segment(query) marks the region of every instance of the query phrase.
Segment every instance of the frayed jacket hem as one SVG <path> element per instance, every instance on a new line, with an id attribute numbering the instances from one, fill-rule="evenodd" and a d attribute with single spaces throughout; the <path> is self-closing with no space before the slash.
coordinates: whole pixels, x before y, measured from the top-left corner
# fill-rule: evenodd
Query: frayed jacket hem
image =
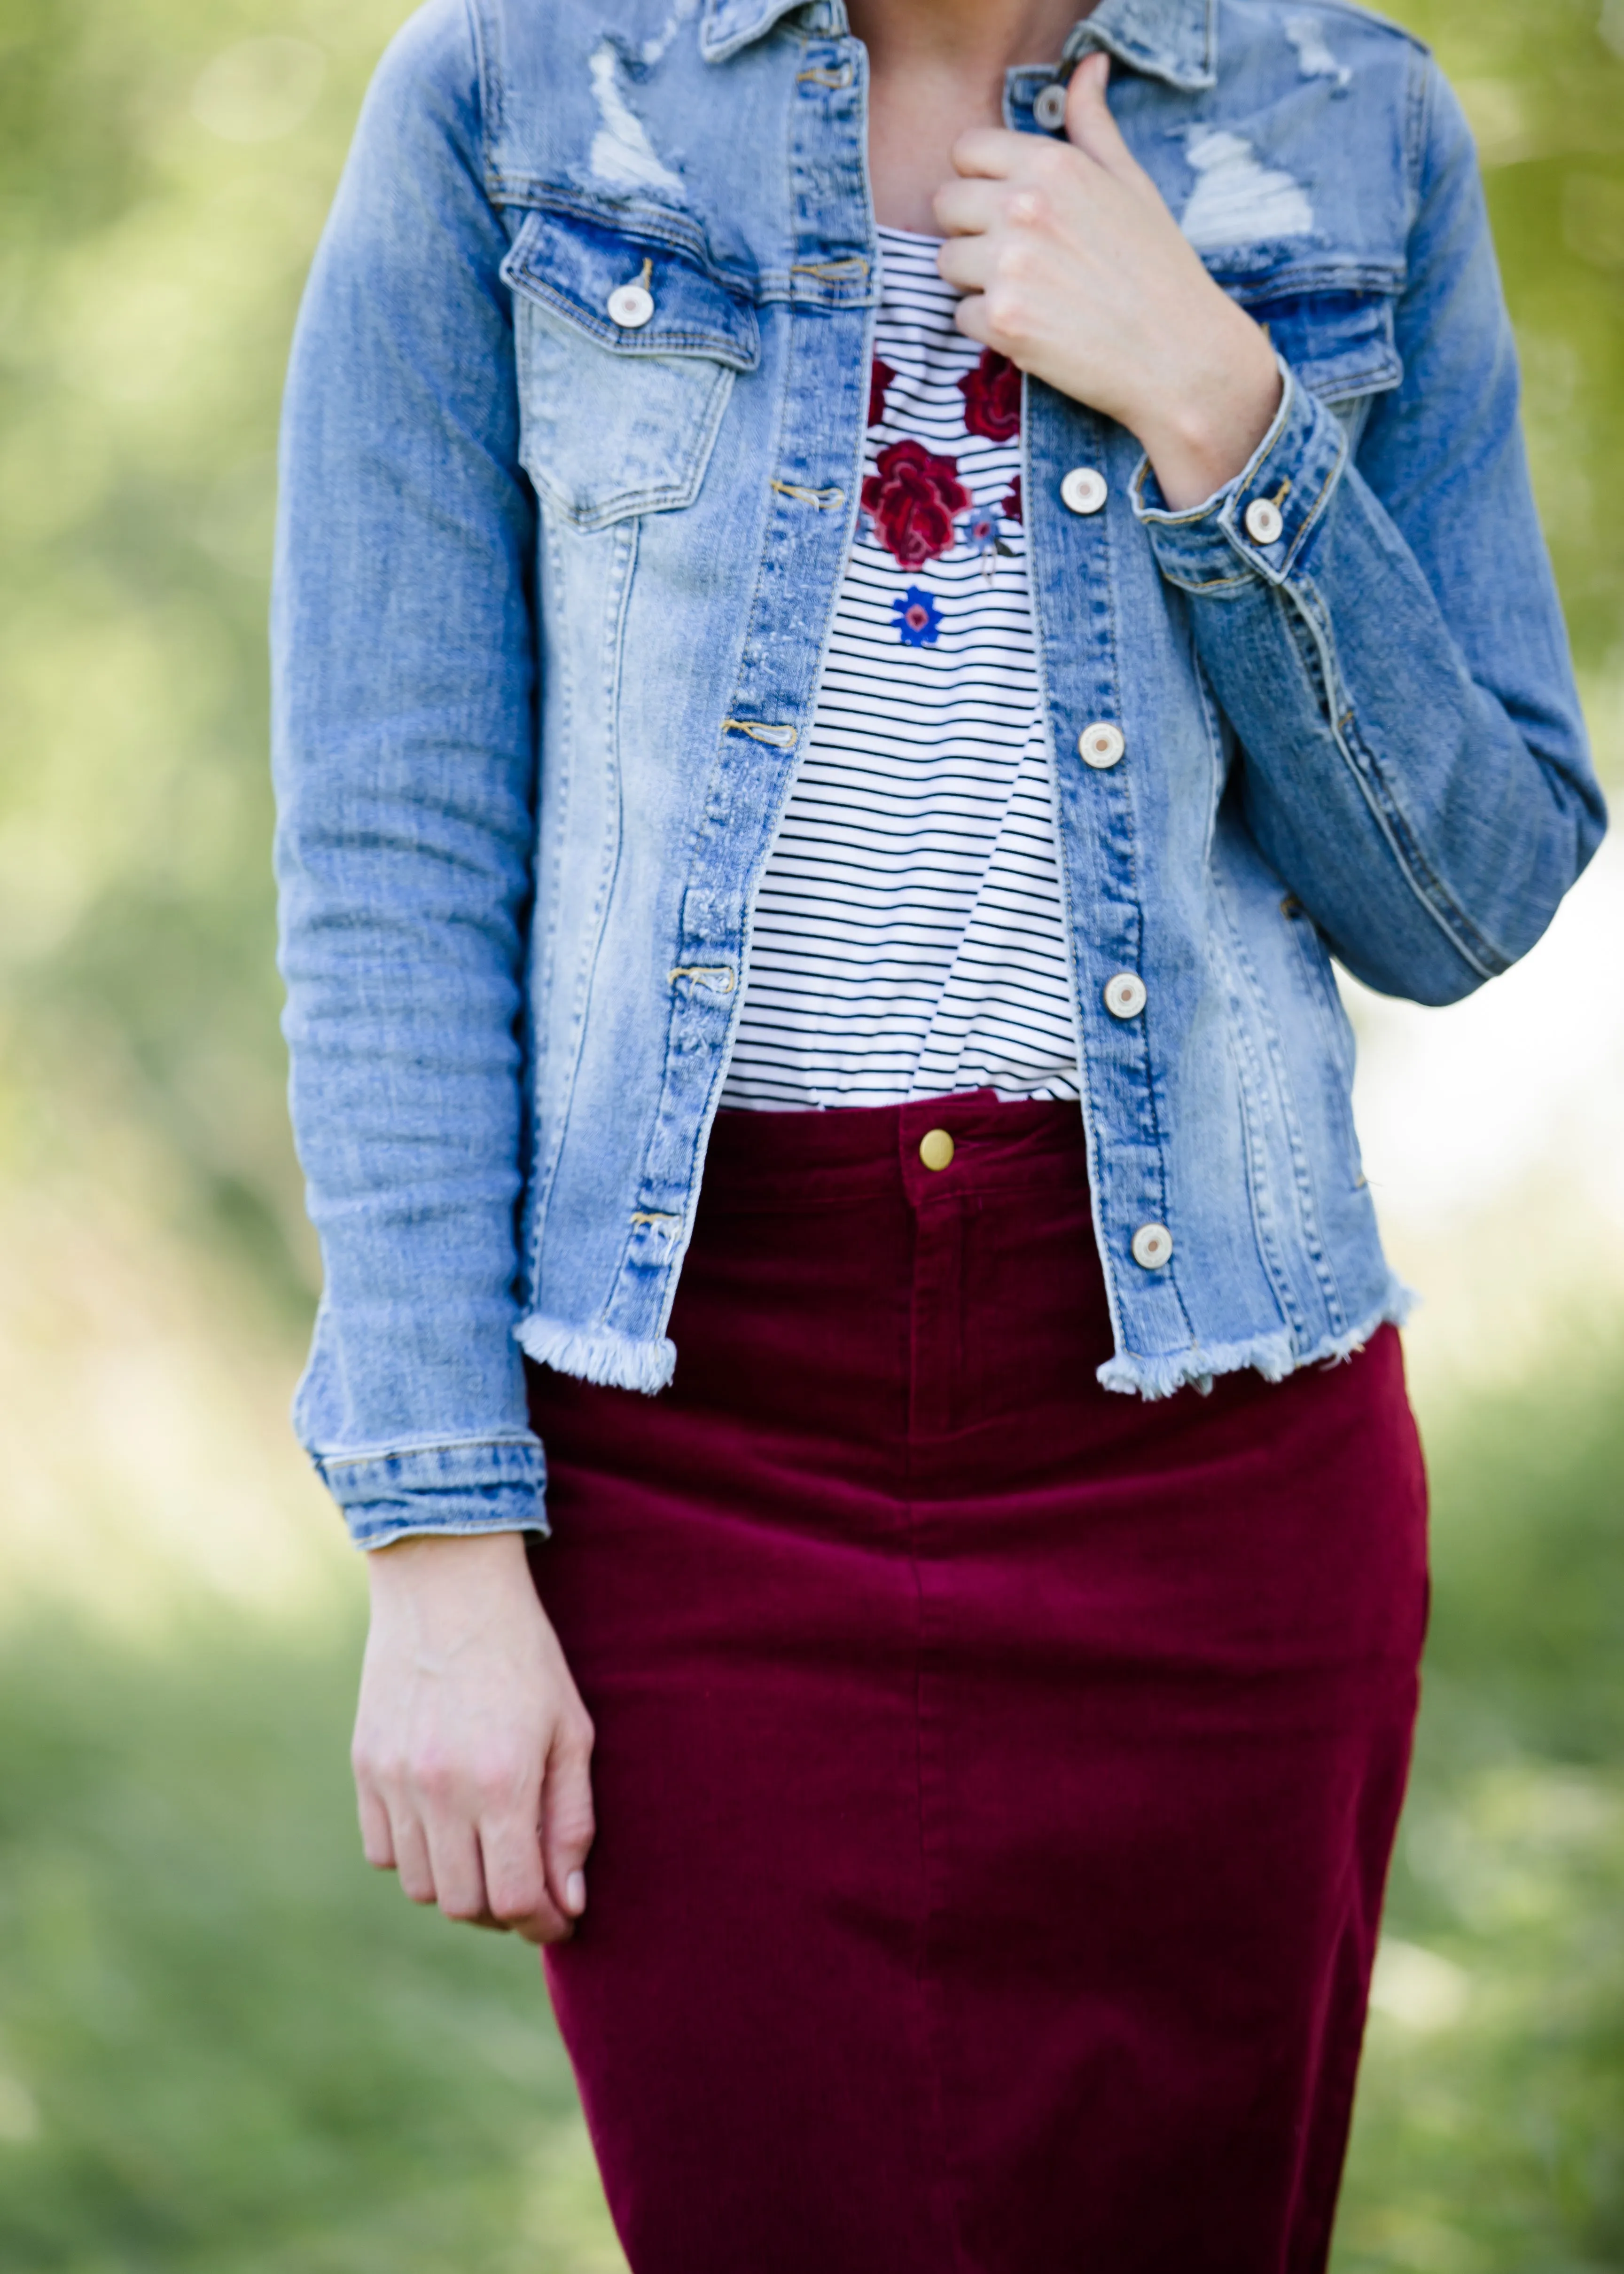
<path id="1" fill-rule="evenodd" d="M 1251 1368 L 1273 1383 L 1305 1367 L 1339 1362 L 1360 1351 L 1382 1324 L 1404 1325 L 1419 1298 L 1395 1276 L 1391 1278 L 1383 1299 L 1365 1320 L 1339 1336 L 1327 1336 L 1305 1352 L 1299 1349 L 1289 1328 L 1239 1342 L 1207 1348 L 1194 1344 L 1185 1350 L 1151 1356 L 1119 1352 L 1098 1369 L 1096 1377 L 1105 1389 L 1153 1399 L 1169 1397 L 1185 1386 L 1194 1386 L 1205 1393 L 1218 1375 Z"/>
<path id="2" fill-rule="evenodd" d="M 608 1328 L 583 1329 L 564 1321 L 532 1315 L 521 1321 L 515 1334 L 527 1357 L 558 1371 L 596 1384 L 623 1388 L 651 1395 L 668 1386 L 673 1378 L 677 1351 L 668 1337 L 641 1341 Z"/>

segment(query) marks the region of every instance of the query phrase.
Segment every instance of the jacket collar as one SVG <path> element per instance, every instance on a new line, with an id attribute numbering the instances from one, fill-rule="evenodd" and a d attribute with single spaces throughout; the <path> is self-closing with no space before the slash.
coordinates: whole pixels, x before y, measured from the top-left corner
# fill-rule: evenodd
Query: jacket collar
<path id="1" fill-rule="evenodd" d="M 1067 53 L 1080 54 L 1093 48 L 1104 48 L 1130 67 L 1189 91 L 1211 87 L 1215 81 L 1215 0 L 1100 0 L 1100 5 L 1078 25 L 1067 43 Z M 760 37 L 798 4 L 798 0 L 703 0 L 700 30 L 701 52 L 708 62 L 722 62 Z M 845 29 L 842 0 L 816 0 L 808 12 L 825 19 L 820 27 L 833 32 Z"/>
<path id="2" fill-rule="evenodd" d="M 723 62 L 765 34 L 785 15 L 800 4 L 800 0 L 703 0 L 699 36 L 702 56 L 708 62 Z M 846 30 L 843 0 L 818 0 L 806 13 L 824 19 L 819 27 L 835 34 Z"/>
<path id="3" fill-rule="evenodd" d="M 1216 81 L 1216 0 L 1100 0 L 1100 4 L 1074 27 L 1065 44 L 1064 54 L 1071 58 L 1094 49 L 1104 49 L 1127 65 L 1185 91 L 1211 87 Z"/>

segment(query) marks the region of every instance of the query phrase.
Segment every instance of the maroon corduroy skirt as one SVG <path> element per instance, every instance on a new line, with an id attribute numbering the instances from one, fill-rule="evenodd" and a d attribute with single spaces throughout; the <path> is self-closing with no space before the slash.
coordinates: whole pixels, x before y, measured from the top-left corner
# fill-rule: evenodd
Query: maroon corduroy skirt
<path id="1" fill-rule="evenodd" d="M 1383 1885 L 1409 1758 L 1425 1600 L 1424 1473 L 1392 1329 L 1350 1361 L 1269 1385 L 1248 1373 L 1156 1403 L 1101 1391 L 1094 1374 L 1112 1348 L 1076 1108 L 974 1096 L 895 1109 L 720 1116 L 674 1316 L 676 1384 L 657 1399 L 534 1373 L 534 1419 L 549 1451 L 552 1539 L 535 1547 L 535 1572 L 598 1728 L 590 1909 L 575 1940 L 549 1954 L 548 1977 L 616 2220 L 635 2274 L 1297 2274 L 1325 2265 Z M 927 1170 L 919 1141 L 937 1126 L 955 1140 L 949 1167 Z"/>

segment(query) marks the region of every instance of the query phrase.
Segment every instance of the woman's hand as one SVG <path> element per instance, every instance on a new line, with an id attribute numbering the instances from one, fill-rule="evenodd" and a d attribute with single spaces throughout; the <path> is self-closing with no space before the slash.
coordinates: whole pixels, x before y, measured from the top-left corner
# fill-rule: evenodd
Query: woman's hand
<path id="1" fill-rule="evenodd" d="M 459 1920 L 513 1930 L 534 1943 L 568 1939 L 587 1902 L 583 1869 L 594 1827 L 589 1767 L 594 1733 L 555 1636 L 537 1597 L 521 1533 L 410 1539 L 368 1554 L 372 1610 L 352 1751 L 364 1850 L 374 1867 L 397 1870 L 407 1895 Z"/>
<path id="2" fill-rule="evenodd" d="M 956 313 L 959 328 L 1061 391 L 1110 416 L 1135 433 L 1146 448 L 1167 502 L 1177 510 L 1198 504 L 1241 471 L 1267 430 L 1281 399 L 1280 372 L 1264 331 L 1212 281 L 1151 180 L 1128 151 L 1105 102 L 1109 59 L 1097 51 L 1078 65 L 1070 83 L 1064 144 L 1000 129 L 977 128 L 959 137 L 952 154 L 959 177 L 936 192 L 934 212 L 948 240 L 938 258 L 943 277 L 967 291 Z"/>

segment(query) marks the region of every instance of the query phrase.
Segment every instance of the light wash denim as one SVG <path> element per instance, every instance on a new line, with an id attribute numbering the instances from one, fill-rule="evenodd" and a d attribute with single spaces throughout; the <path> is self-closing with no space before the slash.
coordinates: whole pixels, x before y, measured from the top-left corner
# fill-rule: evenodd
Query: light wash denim
<path id="1" fill-rule="evenodd" d="M 294 1114 L 327 1277 L 297 1425 L 359 1540 L 540 1525 L 544 1456 L 527 1423 L 520 1352 L 596 1382 L 658 1391 L 678 1359 L 666 1329 L 748 968 L 753 897 L 808 726 L 857 507 L 878 272 L 866 157 L 866 55 L 832 0 L 433 0 L 396 38 L 373 84 L 303 306 L 287 399 L 274 629 L 276 760 Z M 1353 1349 L 1407 1302 L 1383 1255 L 1350 1114 L 1353 1049 L 1329 956 L 1379 990 L 1440 1005 L 1500 973 L 1536 942 L 1605 826 L 1518 433 L 1516 371 L 1467 127 L 1427 52 L 1407 34 L 1336 0 L 1105 0 L 1072 41 L 1110 51 L 1115 116 L 1215 278 L 1267 324 L 1288 379 L 1279 416 L 1244 474 L 1198 510 L 1169 513 L 1129 433 L 1039 382 L 1026 387 L 1024 493 L 1069 923 L 1094 1210 L 1116 1337 L 1104 1385 L 1154 1396 L 1245 1366 L 1273 1378 Z M 1081 465 L 1106 477 L 1102 511 L 1069 511 L 1061 478 Z M 1007 118 L 1029 132 L 1045 69 L 1010 75 Z M 1149 990 L 1139 1016 L 1111 1016 L 1105 983 L 1131 971 Z M 641 328 L 611 320 L 609 295 L 642 282 L 654 307 Z M 1116 764 L 1086 764 L 1079 738 L 1102 723 L 1123 737 Z"/>

